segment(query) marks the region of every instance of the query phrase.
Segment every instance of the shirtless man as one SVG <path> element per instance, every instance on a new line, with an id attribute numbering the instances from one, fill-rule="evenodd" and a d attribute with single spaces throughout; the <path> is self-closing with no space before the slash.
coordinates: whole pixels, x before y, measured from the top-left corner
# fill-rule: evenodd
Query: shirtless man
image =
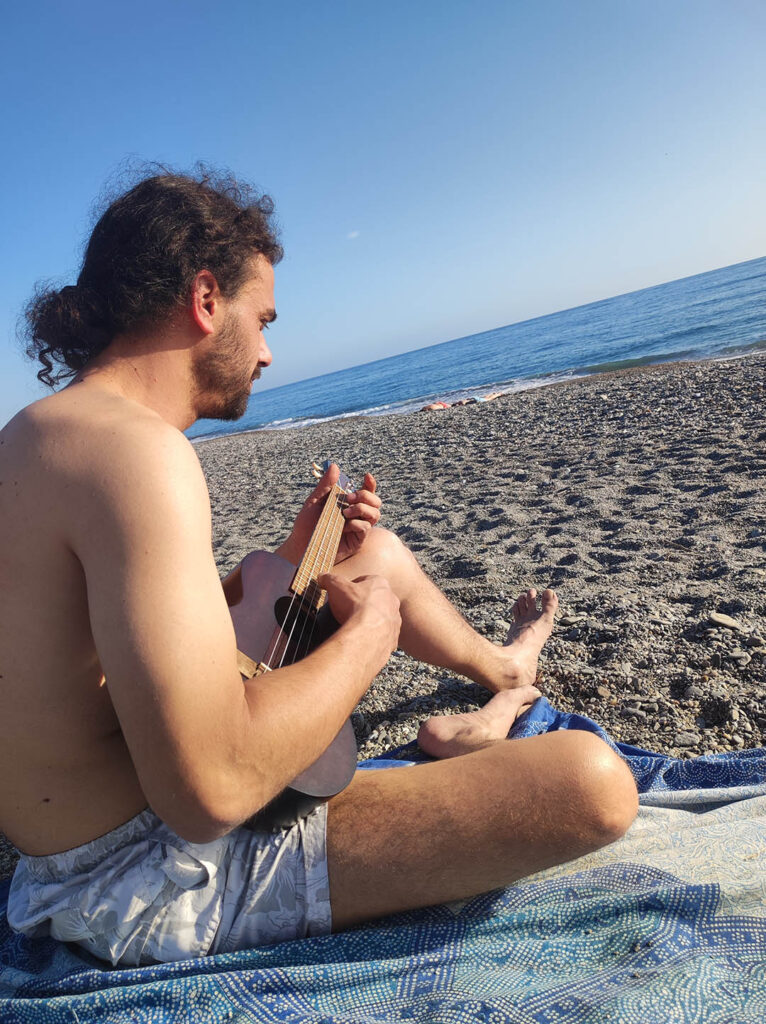
<path id="1" fill-rule="evenodd" d="M 30 354 L 39 356 L 45 383 L 71 377 L 69 386 L 21 411 L 0 434 L 0 827 L 22 853 L 10 893 L 9 920 L 18 930 L 68 939 L 117 964 L 178 959 L 336 930 L 397 911 L 475 895 L 597 848 L 623 835 L 637 811 L 636 790 L 627 767 L 596 736 L 565 731 L 511 742 L 504 739 L 521 706 L 533 699 L 538 654 L 552 627 L 557 598 L 546 590 L 538 612 L 534 590 L 518 598 L 510 638 L 501 648 L 478 636 L 426 577 L 396 536 L 376 526 L 381 508 L 371 475 L 351 498 L 338 564 L 322 581 L 340 629 L 303 661 L 247 682 L 238 673 L 233 625 L 212 553 L 209 497 L 195 450 L 181 432 L 200 417 L 234 418 L 244 413 L 253 381 L 272 359 L 263 331 L 274 318 L 273 266 L 282 256 L 270 223 L 271 202 L 230 181 L 162 174 L 145 180 L 114 202 L 94 229 L 76 286 L 39 295 L 29 307 Z M 324 751 L 397 645 L 418 659 L 461 672 L 496 695 L 475 714 L 432 719 L 420 730 L 420 744 L 438 759 L 426 765 L 357 773 L 349 787 L 292 828 L 271 834 L 244 824 Z M 278 554 L 297 564 L 335 468 L 308 500 Z"/>

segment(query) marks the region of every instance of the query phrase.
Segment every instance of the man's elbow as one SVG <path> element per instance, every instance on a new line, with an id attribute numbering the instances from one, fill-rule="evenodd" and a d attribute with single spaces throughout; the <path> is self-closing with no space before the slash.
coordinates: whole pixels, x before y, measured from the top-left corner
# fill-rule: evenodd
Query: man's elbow
<path id="1" fill-rule="evenodd" d="M 215 789 L 198 790 L 185 793 L 181 796 L 169 793 L 165 798 L 152 803 L 153 812 L 181 838 L 191 843 L 202 844 L 215 841 L 230 832 L 249 818 L 271 799 L 272 794 L 264 795 L 262 799 L 250 788 L 243 796 L 242 787 L 219 787 Z"/>

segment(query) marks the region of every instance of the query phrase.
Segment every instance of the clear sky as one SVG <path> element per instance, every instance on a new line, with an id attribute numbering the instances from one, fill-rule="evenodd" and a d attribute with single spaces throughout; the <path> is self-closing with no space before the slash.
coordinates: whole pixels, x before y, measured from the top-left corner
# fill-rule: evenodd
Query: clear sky
<path id="1" fill-rule="evenodd" d="M 15 320 L 38 279 L 73 282 L 96 199 L 128 159 L 163 161 L 183 170 L 199 159 L 230 168 L 270 193 L 276 200 L 287 256 L 276 272 L 279 321 L 269 336 L 276 359 L 261 383 L 273 386 L 766 254 L 766 3 L 760 0 L 327 0 L 204 2 L 196 0 L 134 0 L 129 4 L 31 1 L 6 8 L 3 19 L 2 270 L 0 424 L 44 390 L 15 342 Z"/>

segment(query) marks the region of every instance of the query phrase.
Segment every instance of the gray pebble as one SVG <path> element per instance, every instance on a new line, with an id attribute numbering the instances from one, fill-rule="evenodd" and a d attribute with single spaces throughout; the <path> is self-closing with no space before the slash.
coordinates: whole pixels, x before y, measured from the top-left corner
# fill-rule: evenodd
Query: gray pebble
<path id="1" fill-rule="evenodd" d="M 743 631 L 744 627 L 739 621 L 723 613 L 715 612 L 709 613 L 709 620 L 713 625 L 736 631 Z"/>
<path id="2" fill-rule="evenodd" d="M 639 708 L 623 707 L 620 712 L 623 717 L 629 717 L 637 719 L 644 720 L 647 718 L 647 713 Z"/>
<path id="3" fill-rule="evenodd" d="M 700 737 L 690 732 L 680 732 L 675 735 L 673 743 L 677 747 L 692 747 L 698 744 Z"/>

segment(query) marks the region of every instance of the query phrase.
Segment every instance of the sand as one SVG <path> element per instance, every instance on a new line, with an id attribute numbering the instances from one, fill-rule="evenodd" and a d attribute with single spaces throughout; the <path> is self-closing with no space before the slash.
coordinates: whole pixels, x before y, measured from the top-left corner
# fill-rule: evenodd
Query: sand
<path id="1" fill-rule="evenodd" d="M 766 356 L 734 360 L 672 364 L 582 379 L 438 412 L 333 421 L 298 430 L 256 432 L 198 443 L 197 450 L 211 490 L 215 557 L 222 575 L 252 549 L 278 545 L 311 487 L 310 462 L 333 458 L 355 479 L 372 470 L 384 500 L 384 524 L 398 534 L 476 629 L 499 643 L 506 636 L 513 597 L 524 588 L 554 586 L 562 602 L 556 629 L 541 658 L 539 686 L 557 707 L 583 712 L 602 723 L 615 739 L 683 757 L 764 745 L 766 727 Z M 362 756 L 372 756 L 415 737 L 419 723 L 431 714 L 467 711 L 489 699 L 485 690 L 444 670 L 424 666 L 398 652 L 374 683 L 353 717 Z"/>

